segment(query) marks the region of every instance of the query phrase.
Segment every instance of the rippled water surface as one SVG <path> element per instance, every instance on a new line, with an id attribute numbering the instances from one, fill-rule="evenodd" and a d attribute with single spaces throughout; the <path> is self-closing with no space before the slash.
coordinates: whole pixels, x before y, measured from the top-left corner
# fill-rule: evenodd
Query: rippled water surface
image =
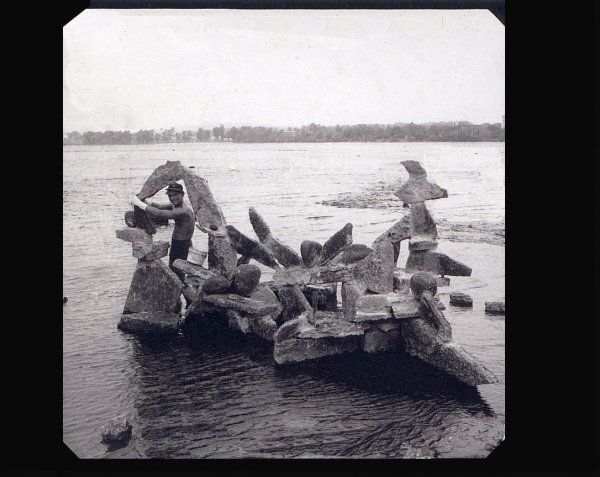
<path id="1" fill-rule="evenodd" d="M 193 143 L 132 146 L 63 147 L 63 288 L 69 302 L 63 306 L 63 439 L 79 457 L 223 458 L 250 457 L 368 457 L 421 458 L 486 456 L 504 435 L 504 318 L 485 315 L 483 302 L 504 299 L 504 143 L 422 143 L 244 144 Z M 486 364 L 499 378 L 501 383 L 472 389 L 457 384 L 426 365 L 401 354 L 353 355 L 290 368 L 275 367 L 269 347 L 216 330 L 207 338 L 189 335 L 164 343 L 145 343 L 116 329 L 136 264 L 129 244 L 115 238 L 115 230 L 124 227 L 124 212 L 131 209 L 129 201 L 156 167 L 170 160 L 178 160 L 206 179 L 227 220 L 249 236 L 254 237 L 247 210 L 254 206 L 268 223 L 274 235 L 298 251 L 304 239 L 323 242 L 347 223 L 352 222 L 354 243 L 370 243 L 409 211 L 393 195 L 391 184 L 409 177 L 400 162 L 409 159 L 421 161 L 430 179 L 448 190 L 449 198 L 427 202 L 440 234 L 438 250 L 472 267 L 472 277 L 451 277 L 451 286 L 438 289 L 456 341 Z M 100 441 L 100 427 L 117 415 L 130 415 L 134 437 L 127 447 L 110 453 Z M 473 297 L 473 309 L 461 309 L 448 305 L 448 292 L 464 291 Z M 368 204 L 350 202 L 341 207 L 323 204 L 359 194 L 369 197 Z M 156 240 L 170 240 L 172 225 L 158 228 Z M 195 247 L 206 250 L 206 237 L 197 230 L 193 240 Z M 402 245 L 399 265 L 404 263 L 408 253 Z M 269 270 L 262 267 L 264 280 L 269 278 Z"/>

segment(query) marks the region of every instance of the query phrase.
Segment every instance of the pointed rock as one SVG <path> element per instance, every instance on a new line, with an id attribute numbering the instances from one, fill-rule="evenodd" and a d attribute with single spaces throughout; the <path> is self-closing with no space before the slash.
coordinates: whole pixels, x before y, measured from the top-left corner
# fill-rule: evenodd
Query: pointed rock
<path id="1" fill-rule="evenodd" d="M 394 253 L 393 246 L 390 242 L 383 242 L 379 248 L 352 267 L 352 273 L 355 279 L 360 282 L 369 290 L 376 293 L 389 293 L 393 291 L 393 273 L 395 268 L 395 264 L 393 260 Z"/>
<path id="2" fill-rule="evenodd" d="M 302 259 L 294 250 L 277 239 L 273 237 L 268 226 L 262 217 L 258 214 L 254 208 L 249 208 L 249 214 L 250 220 L 254 230 L 259 240 L 278 262 L 285 267 L 298 266 L 302 265 Z"/>
<path id="3" fill-rule="evenodd" d="M 319 262 L 321 265 L 326 263 L 340 253 L 353 242 L 352 233 L 353 227 L 351 223 L 347 223 L 342 229 L 337 232 L 329 239 L 324 243 Z"/>
<path id="4" fill-rule="evenodd" d="M 162 311 L 174 313 L 176 309 L 178 300 L 183 290 L 184 286 L 177 276 L 163 261 L 159 260 L 150 261 L 138 260 L 137 266 L 133 276 L 126 302 L 124 309 L 124 313 L 132 313 Z"/>
<path id="5" fill-rule="evenodd" d="M 340 263 L 347 264 L 352 264 L 360 261 L 375 250 L 363 244 L 351 244 L 343 251 L 340 257 Z"/>
<path id="6" fill-rule="evenodd" d="M 451 326 L 442 312 L 437 306 L 430 291 L 424 291 L 421 297 L 419 308 L 419 314 L 429 322 L 437 331 L 439 339 L 443 342 L 450 342 L 452 339 L 452 331 Z"/>
<path id="7" fill-rule="evenodd" d="M 422 271 L 434 274 L 456 276 L 470 276 L 472 271 L 470 267 L 455 260 L 442 253 L 429 251 L 416 251 L 414 250 L 409 253 L 405 268 L 406 272 L 413 272 Z"/>
<path id="8" fill-rule="evenodd" d="M 410 160 L 408 161 L 403 161 L 402 164 L 409 173 L 409 178 L 394 194 L 404 202 L 410 204 L 412 210 L 412 205 L 417 202 L 422 202 L 426 200 L 442 198 L 449 196 L 446 190 L 427 180 L 427 174 L 418 161 Z"/>
<path id="9" fill-rule="evenodd" d="M 321 257 L 323 246 L 319 243 L 314 241 L 306 240 L 301 243 L 300 250 L 302 259 L 306 267 L 312 267 L 318 263 Z"/>
<path id="10" fill-rule="evenodd" d="M 245 260 L 250 260 L 251 258 L 266 266 L 273 268 L 279 268 L 279 264 L 275 260 L 272 254 L 260 243 L 246 236 L 238 230 L 233 225 L 227 225 L 226 228 L 227 234 L 233 247 L 238 254 L 242 255 L 240 260 L 243 262 L 238 261 L 238 265 L 245 263 L 249 263 Z"/>
<path id="11" fill-rule="evenodd" d="M 286 322 L 294 318 L 303 313 L 307 312 L 311 314 L 313 313 L 313 309 L 298 285 L 291 286 L 287 285 L 279 288 L 278 294 L 279 300 L 283 308 L 283 322 Z"/>
<path id="12" fill-rule="evenodd" d="M 197 223 L 202 227 L 207 228 L 211 225 L 215 225 L 220 228 L 224 227 L 226 223 L 225 219 L 220 208 L 217 204 L 209 188 L 206 180 L 198 176 L 193 172 L 188 169 L 184 169 L 183 174 L 183 178 L 190 202 L 194 211 Z"/>
<path id="13" fill-rule="evenodd" d="M 221 237 L 217 234 L 209 234 L 208 241 L 208 267 L 210 271 L 224 276 L 230 281 L 232 280 L 237 270 L 237 262 L 238 258 L 236 253 L 228 239 L 223 233 Z"/>
<path id="14" fill-rule="evenodd" d="M 411 233 L 410 216 L 405 216 L 388 230 L 382 234 L 373 242 L 372 247 L 374 250 L 379 248 L 383 242 L 392 242 L 394 249 L 394 265 L 397 263 L 400 251 L 400 245 L 401 241 L 410 238 Z"/>
<path id="15" fill-rule="evenodd" d="M 411 210 L 410 219 L 411 225 L 411 236 L 409 244 L 409 250 L 431 250 L 437 248 L 437 229 L 435 224 L 426 207 L 424 202 L 413 203 Z"/>
<path id="16" fill-rule="evenodd" d="M 177 181 L 183 178 L 184 169 L 180 162 L 181 161 L 167 161 L 165 165 L 158 166 L 148 178 L 137 196 L 141 201 L 156 194 L 160 190 L 165 187 L 171 182 Z"/>

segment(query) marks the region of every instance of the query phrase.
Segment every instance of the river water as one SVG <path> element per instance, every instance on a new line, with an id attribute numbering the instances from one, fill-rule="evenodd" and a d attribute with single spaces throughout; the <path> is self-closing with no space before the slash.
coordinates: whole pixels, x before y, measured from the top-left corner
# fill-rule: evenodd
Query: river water
<path id="1" fill-rule="evenodd" d="M 487 456 L 504 435 L 504 317 L 485 315 L 484 301 L 504 300 L 504 143 L 371 143 L 267 144 L 195 143 L 124 146 L 64 146 L 63 151 L 63 289 L 68 301 L 63 307 L 63 440 L 80 458 L 242 458 L 247 457 L 446 458 Z M 426 202 L 439 229 L 439 251 L 473 267 L 472 277 L 451 277 L 450 286 L 438 290 L 456 341 L 493 371 L 501 382 L 472 389 L 461 386 L 416 359 L 393 353 L 373 357 L 351 356 L 290 368 L 275 367 L 269 347 L 232 335 L 215 334 L 208 340 L 186 335 L 165 343 L 146 343 L 116 329 L 136 264 L 130 244 L 116 239 L 114 230 L 125 227 L 124 212 L 131 209 L 129 201 L 156 167 L 170 160 L 179 160 L 206 180 L 227 221 L 254 239 L 247 208 L 256 207 L 275 236 L 298 251 L 305 238 L 322 243 L 347 223 L 352 222 L 354 243 L 368 244 L 409 211 L 391 194 L 398 180 L 408 179 L 401 160 L 420 160 L 432 181 L 447 189 L 450 197 Z M 101 443 L 100 428 L 112 418 L 127 414 L 133 425 L 133 439 L 127 447 L 111 452 Z M 448 305 L 449 292 L 464 291 L 473 297 L 473 309 L 462 309 Z M 155 240 L 170 240 L 171 225 L 159 227 Z M 206 237 L 197 230 L 193 240 L 195 248 L 206 250 Z M 404 265 L 408 253 L 403 243 L 398 264 Z M 265 281 L 271 272 L 262 266 Z M 167 200 L 162 191 L 156 197 Z"/>

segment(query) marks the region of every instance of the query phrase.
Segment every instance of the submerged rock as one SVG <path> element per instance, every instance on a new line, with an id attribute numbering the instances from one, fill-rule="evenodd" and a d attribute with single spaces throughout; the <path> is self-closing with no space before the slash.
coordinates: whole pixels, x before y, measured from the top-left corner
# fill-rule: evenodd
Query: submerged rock
<path id="1" fill-rule="evenodd" d="M 505 303 L 503 302 L 485 302 L 485 313 L 495 315 L 505 315 Z"/>
<path id="2" fill-rule="evenodd" d="M 132 436 L 132 431 L 133 427 L 126 416 L 119 416 L 103 426 L 100 431 L 102 437 L 101 442 L 109 445 L 113 450 L 122 447 L 128 444 Z"/>
<path id="3" fill-rule="evenodd" d="M 449 294 L 450 301 L 450 305 L 458 306 L 463 307 L 473 307 L 473 302 L 472 298 L 468 295 L 463 293 L 455 292 Z"/>

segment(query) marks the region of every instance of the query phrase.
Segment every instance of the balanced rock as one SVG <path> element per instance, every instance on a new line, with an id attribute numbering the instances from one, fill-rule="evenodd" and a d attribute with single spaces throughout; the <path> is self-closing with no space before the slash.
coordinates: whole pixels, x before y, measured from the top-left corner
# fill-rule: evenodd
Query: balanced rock
<path id="1" fill-rule="evenodd" d="M 473 307 L 473 302 L 472 297 L 468 295 L 463 293 L 455 292 L 449 294 L 450 304 L 455 306 L 466 307 Z"/>
<path id="2" fill-rule="evenodd" d="M 211 233 L 208 238 L 208 268 L 213 272 L 225 276 L 228 280 L 232 280 L 237 270 L 237 255 L 226 235 L 213 234 Z"/>
<path id="3" fill-rule="evenodd" d="M 201 289 L 204 294 L 216 294 L 227 293 L 232 283 L 224 276 L 215 274 L 204 281 Z"/>
<path id="4" fill-rule="evenodd" d="M 149 244 L 142 242 L 137 242 L 132 244 L 132 253 L 133 257 L 143 260 L 152 260 L 159 259 L 166 256 L 170 247 L 170 243 L 166 241 L 157 241 Z"/>
<path id="5" fill-rule="evenodd" d="M 409 253 L 405 268 L 406 272 L 413 272 L 422 271 L 440 275 L 461 276 L 470 276 L 472 271 L 470 267 L 449 257 L 443 253 L 428 251 L 416 251 L 414 250 Z"/>
<path id="6" fill-rule="evenodd" d="M 418 202 L 413 204 L 410 215 L 411 237 L 409 243 L 409 250 L 427 250 L 436 248 L 437 244 L 437 229 L 435 224 L 426 207 L 424 202 Z"/>
<path id="7" fill-rule="evenodd" d="M 280 301 L 283 308 L 283 322 L 286 322 L 305 312 L 313 314 L 313 308 L 306 298 L 299 286 L 297 285 L 291 286 L 287 285 L 279 288 L 278 295 Z"/>
<path id="8" fill-rule="evenodd" d="M 136 227 L 135 212 L 133 211 L 126 211 L 125 214 L 124 219 L 127 226 L 132 227 Z"/>
<path id="9" fill-rule="evenodd" d="M 353 265 L 352 272 L 355 279 L 360 282 L 369 290 L 376 293 L 389 293 L 393 291 L 393 273 L 395 268 L 393 244 L 389 242 L 384 242 L 372 253 L 367 256 L 362 260 Z"/>
<path id="10" fill-rule="evenodd" d="M 410 289 L 415 299 L 421 299 L 424 291 L 429 291 L 433 297 L 437 292 L 437 285 L 436 281 L 434 277 L 428 273 L 424 272 L 417 272 L 411 277 L 410 282 Z"/>
<path id="11" fill-rule="evenodd" d="M 344 250 L 348 246 L 353 242 L 352 233 L 353 227 L 351 223 L 347 223 L 342 229 L 337 232 L 324 243 L 320 257 L 319 264 L 324 264 L 326 263 Z"/>
<path id="12" fill-rule="evenodd" d="M 259 284 L 261 275 L 261 270 L 255 265 L 249 264 L 239 265 L 238 267 L 233 281 L 235 293 L 248 297 L 256 290 Z"/>
<path id="13" fill-rule="evenodd" d="M 358 300 L 366 291 L 366 287 L 354 280 L 342 282 L 341 288 L 342 306 L 344 319 L 348 321 L 353 321 L 356 316 L 356 304 Z"/>
<path id="14" fill-rule="evenodd" d="M 128 228 L 116 230 L 116 237 L 122 240 L 133 243 L 137 242 L 152 243 L 153 239 L 152 235 L 147 233 L 145 230 L 138 228 Z"/>
<path id="15" fill-rule="evenodd" d="M 134 205 L 134 218 L 137 228 L 141 228 L 151 235 L 155 234 L 157 230 L 154 224 L 150 219 L 145 211 L 138 207 Z"/>
<path id="16" fill-rule="evenodd" d="M 147 179 L 137 197 L 142 200 L 155 195 L 160 190 L 168 185 L 168 184 L 182 179 L 183 177 L 184 168 L 179 161 L 167 161 L 166 164 L 158 166 Z"/>
<path id="17" fill-rule="evenodd" d="M 363 244 L 351 244 L 342 252 L 340 262 L 344 264 L 352 264 L 357 262 L 363 259 L 375 250 Z"/>
<path id="18" fill-rule="evenodd" d="M 205 228 L 210 226 L 211 224 L 220 227 L 224 227 L 226 223 L 225 219 L 220 208 L 217 204 L 209 188 L 206 180 L 198 176 L 189 169 L 185 169 L 183 173 L 183 178 L 190 202 L 195 214 L 196 221 L 200 226 Z"/>
<path id="19" fill-rule="evenodd" d="M 175 273 L 161 260 L 146 261 L 142 260 L 138 260 L 129 291 L 124 309 L 124 313 L 130 313 L 164 311 L 174 313 L 176 309 L 178 300 L 182 292 L 184 286 Z"/>
<path id="20" fill-rule="evenodd" d="M 426 172 L 422 167 L 418 161 L 410 160 L 401 162 L 409 174 L 409 179 L 401 185 L 399 189 L 394 194 L 404 202 L 410 204 L 411 206 L 415 203 L 427 200 L 448 197 L 447 191 L 435 184 L 428 181 Z"/>
<path id="21" fill-rule="evenodd" d="M 143 312 L 139 313 L 123 314 L 117 327 L 123 331 L 133 333 L 164 335 L 172 335 L 177 334 L 181 323 L 180 315 L 161 311 L 156 312 Z"/>
<path id="22" fill-rule="evenodd" d="M 248 237 L 231 225 L 227 225 L 226 228 L 227 234 L 232 245 L 236 252 L 242 256 L 241 260 L 245 261 L 250 259 L 254 259 L 260 263 L 272 268 L 279 268 L 279 264 L 275 260 L 271 253 L 260 243 Z M 238 261 L 238 265 L 243 264 Z"/>
<path id="23" fill-rule="evenodd" d="M 264 220 L 257 212 L 254 208 L 249 208 L 249 217 L 254 230 L 259 240 L 271 253 L 278 262 L 285 267 L 298 266 L 302 265 L 302 259 L 294 250 L 277 239 L 272 235 L 268 226 Z"/>
<path id="24" fill-rule="evenodd" d="M 495 315 L 505 315 L 505 303 L 503 302 L 485 302 L 485 313 Z"/>
<path id="25" fill-rule="evenodd" d="M 312 267 L 316 265 L 320 260 L 323 247 L 320 243 L 313 241 L 308 240 L 304 240 L 301 244 L 300 249 L 303 262 L 306 267 Z"/>

